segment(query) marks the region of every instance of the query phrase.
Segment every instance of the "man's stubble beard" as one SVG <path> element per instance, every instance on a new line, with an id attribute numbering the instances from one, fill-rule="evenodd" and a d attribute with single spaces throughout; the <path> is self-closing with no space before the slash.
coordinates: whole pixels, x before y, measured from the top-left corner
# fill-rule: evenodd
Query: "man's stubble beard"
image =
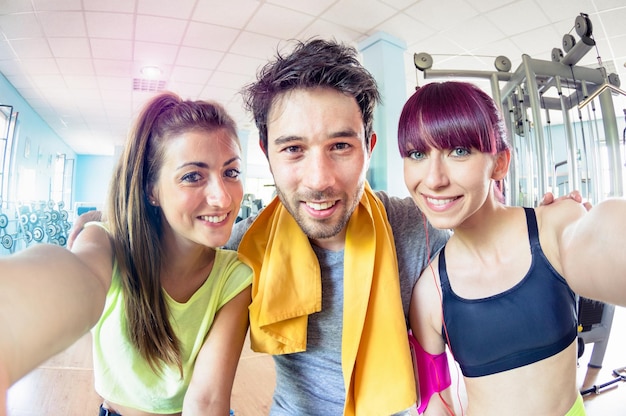
<path id="1" fill-rule="evenodd" d="M 307 237 L 311 239 L 324 239 L 333 237 L 339 234 L 347 225 L 362 196 L 364 189 L 364 181 L 362 181 L 357 188 L 352 201 L 352 205 L 348 209 L 344 209 L 339 220 L 334 224 L 325 224 L 331 222 L 333 219 L 323 220 L 316 220 L 303 213 L 299 208 L 301 200 L 298 195 L 294 195 L 293 201 L 288 199 L 278 186 L 276 187 L 277 195 L 282 203 L 295 220 Z M 307 200 L 311 200 L 328 198 L 328 194 L 323 192 L 319 192 Z M 333 199 L 338 199 L 332 194 Z"/>

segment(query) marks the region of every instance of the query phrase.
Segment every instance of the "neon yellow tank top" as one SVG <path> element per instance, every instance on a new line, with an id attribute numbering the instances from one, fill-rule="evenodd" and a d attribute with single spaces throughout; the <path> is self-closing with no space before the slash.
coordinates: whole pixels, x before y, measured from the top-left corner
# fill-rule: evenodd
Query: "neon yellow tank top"
<path id="1" fill-rule="evenodd" d="M 239 261 L 235 251 L 218 249 L 212 270 L 206 281 L 186 303 L 179 303 L 174 300 L 164 291 L 165 299 L 171 314 L 170 321 L 176 335 L 181 342 L 183 365 L 183 379 L 177 367 L 163 365 L 161 373 L 155 373 L 130 343 L 125 330 L 126 325 L 120 276 L 115 261 L 113 270 L 112 283 L 107 295 L 104 311 L 98 323 L 92 328 L 95 389 L 105 399 L 124 406 L 155 413 L 172 413 L 181 412 L 185 393 L 188 387 L 197 355 L 219 309 L 251 283 L 252 272 L 247 266 Z"/>

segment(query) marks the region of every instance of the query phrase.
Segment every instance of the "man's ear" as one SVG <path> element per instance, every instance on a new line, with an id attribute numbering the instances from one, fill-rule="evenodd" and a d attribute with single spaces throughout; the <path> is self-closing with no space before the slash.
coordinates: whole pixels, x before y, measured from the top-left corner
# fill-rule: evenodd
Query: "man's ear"
<path id="1" fill-rule="evenodd" d="M 264 145 L 263 141 L 260 138 L 259 140 L 259 145 L 261 149 L 266 156 L 267 158 L 267 150 L 265 146 Z"/>
<path id="2" fill-rule="evenodd" d="M 369 149 L 370 155 L 373 150 L 377 141 L 377 138 L 376 133 L 372 133 L 369 143 Z"/>
<path id="3" fill-rule="evenodd" d="M 505 149 L 505 150 L 498 152 L 496 156 L 496 161 L 492 175 L 492 179 L 498 181 L 504 179 L 507 175 L 510 164 L 510 160 L 511 156 L 510 149 Z"/>

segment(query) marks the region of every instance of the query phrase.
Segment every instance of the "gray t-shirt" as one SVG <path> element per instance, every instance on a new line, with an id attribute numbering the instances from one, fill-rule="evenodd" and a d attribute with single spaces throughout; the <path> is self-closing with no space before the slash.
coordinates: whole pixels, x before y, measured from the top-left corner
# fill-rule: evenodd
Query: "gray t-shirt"
<path id="1" fill-rule="evenodd" d="M 322 286 L 322 311 L 309 316 L 306 352 L 274 356 L 276 371 L 276 385 L 270 414 L 274 416 L 295 415 L 302 416 L 339 415 L 343 414 L 345 391 L 341 366 L 341 343 L 343 308 L 343 251 L 334 252 L 313 246 L 314 251 L 318 258 L 321 270 Z M 435 229 L 426 222 L 411 198 L 390 197 L 384 192 L 375 192 L 384 204 L 394 234 L 400 274 L 400 284 L 403 308 L 407 317 L 412 289 L 422 270 L 426 267 L 428 260 L 438 252 L 448 239 L 449 232 Z M 236 224 L 227 248 L 236 249 L 243 235 L 254 219 L 249 218 Z M 428 227 L 428 239 L 426 238 L 425 223 Z M 430 247 L 425 246 L 427 240 Z"/>

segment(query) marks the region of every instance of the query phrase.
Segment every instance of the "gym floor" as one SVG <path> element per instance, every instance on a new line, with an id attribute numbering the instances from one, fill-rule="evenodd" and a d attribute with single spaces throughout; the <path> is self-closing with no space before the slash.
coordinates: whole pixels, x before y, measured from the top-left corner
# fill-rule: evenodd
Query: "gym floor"
<path id="1" fill-rule="evenodd" d="M 95 415 L 101 400 L 93 388 L 93 378 L 91 362 L 91 337 L 87 334 L 66 351 L 52 358 L 18 382 L 9 390 L 7 399 L 8 416 L 20 416 Z M 243 351 L 236 378 L 232 398 L 232 406 L 237 416 L 260 416 L 268 414 L 274 383 L 275 374 L 271 357 L 252 352 L 246 343 Z M 608 347 L 606 351 L 601 369 L 591 369 L 587 367 L 593 345 L 588 343 L 579 361 L 578 380 L 582 390 L 596 384 L 603 384 L 615 378 L 612 373 L 613 369 L 626 366 L 626 308 L 616 307 Z M 626 416 L 626 383 L 620 381 L 614 384 L 614 388 L 597 395 L 593 394 L 585 396 L 585 406 L 588 416 L 622 415 Z M 460 395 L 463 401 L 463 390 Z M 455 372 L 452 368 L 453 378 Z"/>

